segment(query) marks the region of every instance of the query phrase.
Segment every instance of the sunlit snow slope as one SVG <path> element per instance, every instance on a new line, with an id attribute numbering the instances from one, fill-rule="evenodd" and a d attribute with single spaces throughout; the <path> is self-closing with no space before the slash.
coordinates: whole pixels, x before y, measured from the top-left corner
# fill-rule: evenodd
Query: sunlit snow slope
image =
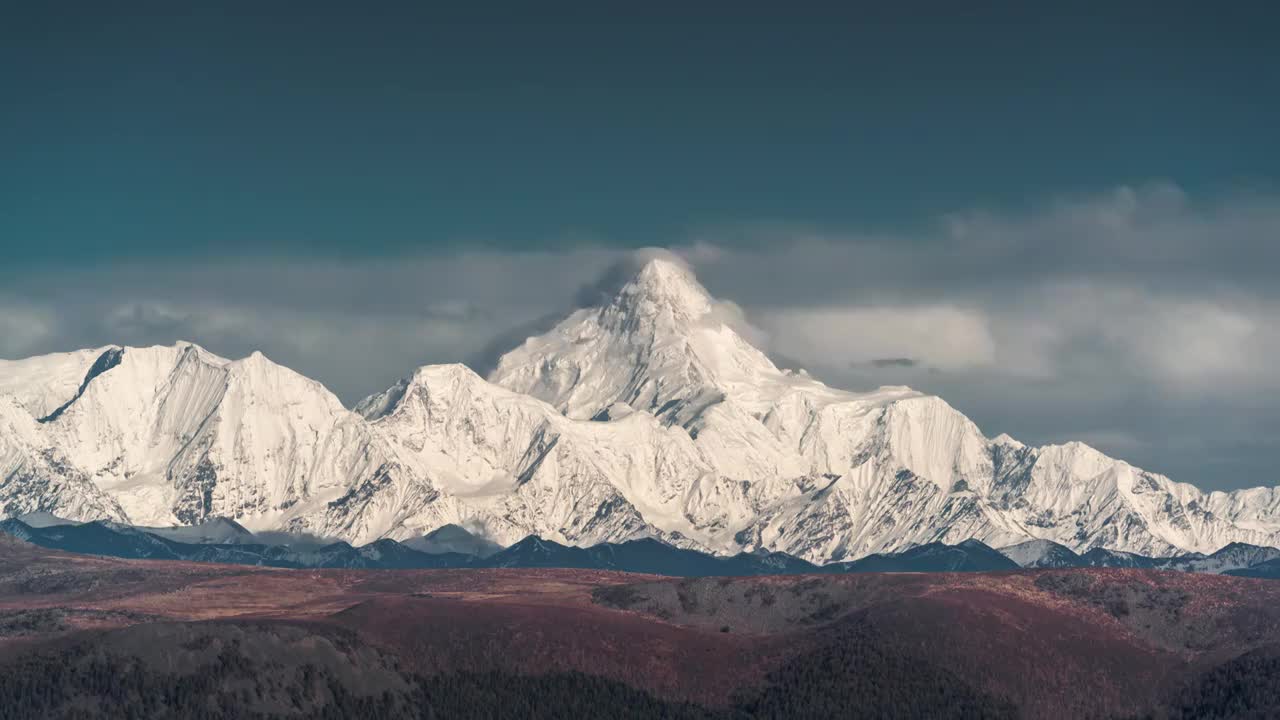
<path id="1" fill-rule="evenodd" d="M 758 549 L 786 551 L 812 561 L 844 560 L 933 541 L 955 543 L 972 537 L 998 547 L 1043 538 L 1080 552 L 1098 546 L 1150 555 L 1215 550 L 1231 542 L 1280 546 L 1280 492 L 1273 488 L 1211 494 L 1132 467 L 1078 443 L 1034 449 L 1003 436 L 993 440 L 941 399 L 896 386 L 860 394 L 830 388 L 802 373 L 779 369 L 735 329 L 737 313 L 710 296 L 681 262 L 655 257 L 600 307 L 579 309 L 545 335 L 529 339 L 503 357 L 488 381 L 462 365 L 426 366 L 349 412 L 324 387 L 258 355 L 230 362 L 188 343 L 156 348 L 106 348 L 0 363 L 0 515 L 46 512 L 78 519 L 106 518 L 148 525 L 193 524 L 211 517 L 231 517 L 252 530 L 283 529 L 338 536 L 355 543 L 418 537 L 447 524 L 461 525 L 506 545 L 528 534 L 581 545 L 646 536 L 723 554 Z"/>

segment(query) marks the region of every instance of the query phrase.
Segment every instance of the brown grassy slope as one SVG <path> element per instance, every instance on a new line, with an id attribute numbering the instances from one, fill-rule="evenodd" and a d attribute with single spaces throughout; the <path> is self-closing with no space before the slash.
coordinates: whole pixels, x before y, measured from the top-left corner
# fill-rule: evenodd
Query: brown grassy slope
<path id="1" fill-rule="evenodd" d="M 47 551 L 0 537 L 0 650 L 10 655 L 92 631 L 166 621 L 268 622 L 348 630 L 416 673 L 496 670 L 514 674 L 574 671 L 616 679 L 664 697 L 719 705 L 765 684 L 778 667 L 816 653 L 854 630 L 908 664 L 942 668 L 981 690 L 1013 701 L 1027 717 L 1139 714 L 1160 704 L 1198 674 L 1251 651 L 1280 643 L 1280 583 L 1229 577 L 1132 570 L 1075 569 L 983 574 L 888 574 L 679 579 L 574 570 L 304 571 L 96 558 Z"/>

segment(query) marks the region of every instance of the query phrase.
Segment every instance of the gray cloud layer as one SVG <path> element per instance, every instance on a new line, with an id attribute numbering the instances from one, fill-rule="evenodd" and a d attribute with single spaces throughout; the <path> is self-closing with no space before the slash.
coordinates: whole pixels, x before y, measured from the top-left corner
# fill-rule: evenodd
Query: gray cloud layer
<path id="1" fill-rule="evenodd" d="M 674 246 L 716 295 L 741 305 L 754 339 L 785 364 L 801 364 L 830 383 L 854 388 L 904 383 L 941 394 L 992 434 L 1004 431 L 1033 443 L 1082 439 L 1143 466 L 1212 488 L 1280 483 L 1272 464 L 1280 445 L 1280 281 L 1280 194 L 1263 192 L 1199 202 L 1170 185 L 1153 185 L 1052 202 L 1022 213 L 969 212 L 947 217 L 916 233 L 875 234 L 781 225 L 711 229 Z M 11 357 L 111 343 L 139 345 L 191 339 L 227 356 L 241 356 L 255 349 L 325 383 L 350 404 L 421 364 L 464 360 L 483 370 L 499 353 L 612 288 L 636 260 L 631 253 L 601 247 L 558 252 L 482 253 L 341 262 L 319 259 L 251 259 L 185 263 L 137 263 L 78 270 L 0 270 L 0 356 Z"/>

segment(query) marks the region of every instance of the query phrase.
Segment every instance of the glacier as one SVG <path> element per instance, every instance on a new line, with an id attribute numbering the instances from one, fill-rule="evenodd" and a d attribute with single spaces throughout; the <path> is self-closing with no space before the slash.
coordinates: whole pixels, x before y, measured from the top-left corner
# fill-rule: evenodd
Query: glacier
<path id="1" fill-rule="evenodd" d="M 455 524 L 506 546 L 530 534 L 579 547 L 651 537 L 679 546 L 723 555 L 778 550 L 818 563 L 844 561 L 936 542 L 955 544 L 972 538 L 997 548 L 1045 540 L 1081 553 L 1097 548 L 1154 556 L 1217 550 L 1232 543 L 1280 547 L 1280 489 L 1262 488 L 1210 493 L 1113 459 L 1079 442 L 1031 448 L 1005 435 L 992 438 L 940 398 L 895 385 L 861 393 L 829 387 L 802 371 L 780 369 L 746 338 L 730 306 L 712 297 L 678 259 L 653 257 L 599 306 L 578 309 L 553 328 L 507 352 L 487 379 L 463 365 L 427 365 L 349 410 L 323 386 L 256 353 L 237 361 L 221 358 L 191 343 L 145 348 L 111 346 L 0 362 L 0 518 L 36 513 L 158 527 L 195 525 L 214 517 L 230 518 L 252 531 L 307 532 L 363 545 L 379 539 L 411 540 Z"/>

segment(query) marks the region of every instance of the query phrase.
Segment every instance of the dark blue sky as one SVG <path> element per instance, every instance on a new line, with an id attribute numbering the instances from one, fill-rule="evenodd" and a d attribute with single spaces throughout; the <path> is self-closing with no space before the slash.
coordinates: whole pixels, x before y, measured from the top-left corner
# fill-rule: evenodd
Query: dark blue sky
<path id="1" fill-rule="evenodd" d="M 1028 2 L 987 9 L 938 4 L 801 4 L 672 4 L 486 5 L 464 16 L 422 3 L 149 3 L 25 3 L 10 9 L 0 30 L 0 228 L 9 262 L 64 262 L 209 252 L 384 254 L 477 243 L 522 248 L 570 243 L 661 244 L 706 225 L 775 221 L 858 227 L 899 227 L 972 206 L 1017 207 L 1052 193 L 1088 191 L 1153 178 L 1172 179 L 1193 193 L 1274 179 L 1280 163 L 1280 83 L 1276 59 L 1276 13 L 1262 3 L 1138 3 L 1089 13 Z"/>

